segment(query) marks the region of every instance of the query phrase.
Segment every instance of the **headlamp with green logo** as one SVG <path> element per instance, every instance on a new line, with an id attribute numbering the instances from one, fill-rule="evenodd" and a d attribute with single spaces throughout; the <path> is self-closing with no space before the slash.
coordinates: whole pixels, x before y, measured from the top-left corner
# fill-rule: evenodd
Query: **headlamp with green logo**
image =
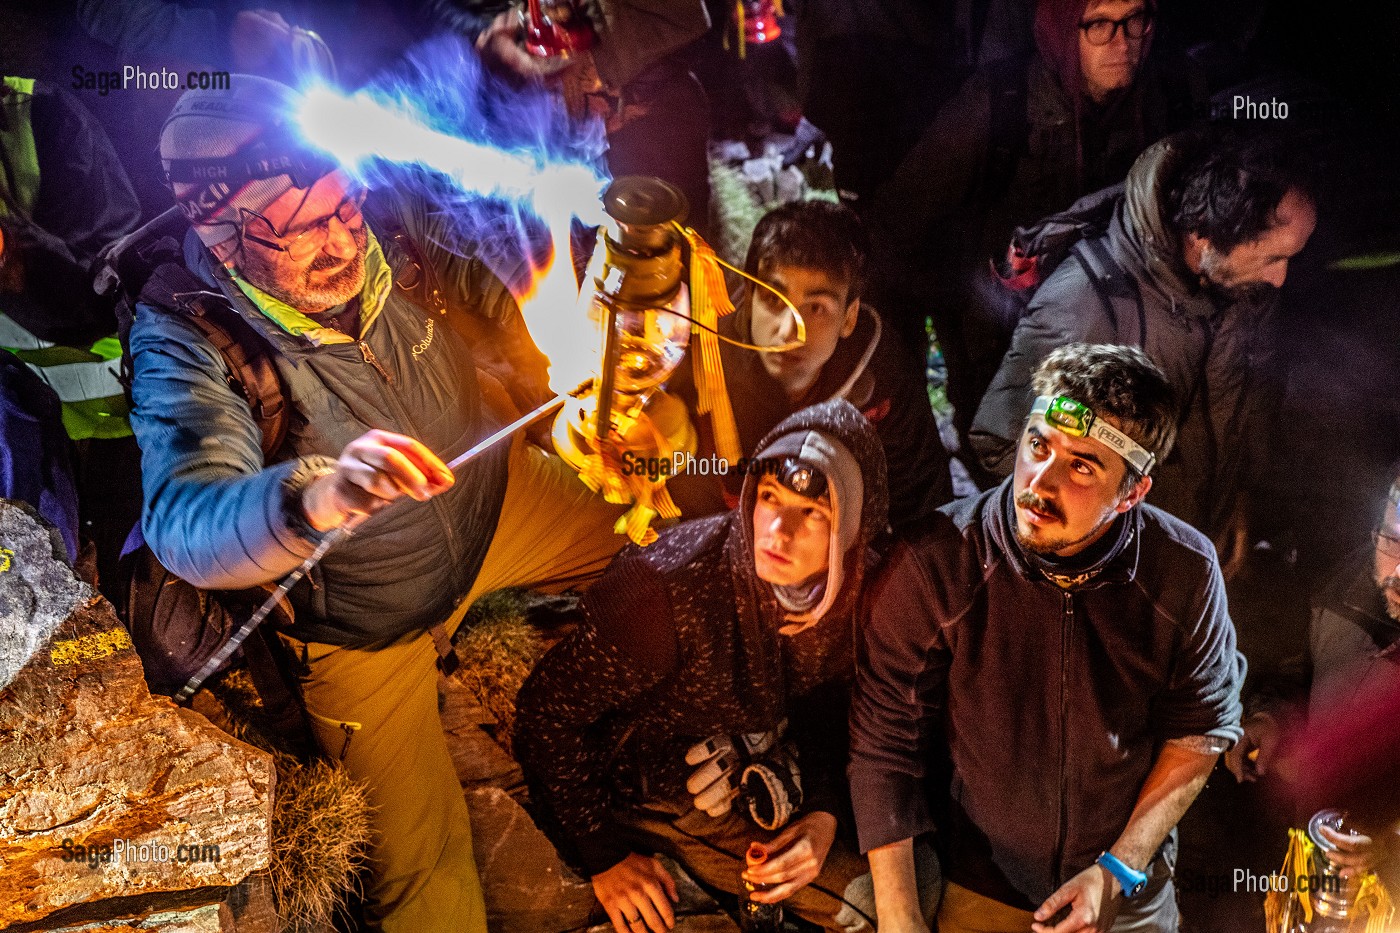
<path id="1" fill-rule="evenodd" d="M 1125 459 L 1131 467 L 1144 476 L 1148 476 L 1155 463 L 1155 456 L 1124 433 L 1106 422 L 1097 418 L 1092 410 L 1078 401 L 1065 396 L 1038 396 L 1031 410 L 1032 415 L 1041 414 L 1048 423 L 1069 436 L 1091 438 L 1107 445 Z"/>

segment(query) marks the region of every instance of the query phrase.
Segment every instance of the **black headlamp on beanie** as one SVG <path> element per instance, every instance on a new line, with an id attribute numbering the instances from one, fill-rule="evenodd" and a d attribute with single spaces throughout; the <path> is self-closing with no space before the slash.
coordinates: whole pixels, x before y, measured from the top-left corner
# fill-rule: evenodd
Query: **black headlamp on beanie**
<path id="1" fill-rule="evenodd" d="M 337 169 L 339 164 L 327 153 L 313 149 L 293 137 L 287 129 L 279 127 L 254 139 L 229 156 L 214 158 L 166 159 L 163 179 L 166 186 L 171 189 L 177 183 L 226 186 L 235 191 L 249 182 L 284 175 L 289 175 L 295 188 L 308 188 L 321 178 Z"/>
<path id="2" fill-rule="evenodd" d="M 795 457 L 789 456 L 783 458 L 779 464 L 774 477 L 787 489 L 804 497 L 815 500 L 820 499 L 828 490 L 828 480 L 822 471 Z"/>

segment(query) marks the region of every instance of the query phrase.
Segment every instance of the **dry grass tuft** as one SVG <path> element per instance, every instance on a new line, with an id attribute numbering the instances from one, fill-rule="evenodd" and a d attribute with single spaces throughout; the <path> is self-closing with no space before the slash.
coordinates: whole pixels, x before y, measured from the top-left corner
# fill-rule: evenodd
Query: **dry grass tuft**
<path id="1" fill-rule="evenodd" d="M 358 888 L 358 878 L 369 836 L 369 807 L 362 788 L 342 769 L 323 759 L 306 764 L 284 754 L 277 754 L 279 784 L 273 812 L 273 849 L 270 872 L 283 929 L 289 933 L 307 933 L 330 928 L 336 912 L 342 909 L 348 896 Z"/>
<path id="2" fill-rule="evenodd" d="M 496 720 L 495 739 L 509 750 L 514 721 L 516 696 L 532 668 L 544 652 L 545 646 L 539 632 L 529 621 L 529 615 L 542 597 L 524 590 L 501 590 L 484 596 L 475 602 L 464 621 L 455 646 L 461 666 L 454 676 Z"/>
<path id="3" fill-rule="evenodd" d="M 272 753 L 277 774 L 272 823 L 272 847 L 269 872 L 281 926 L 286 933 L 309 933 L 331 929 L 335 915 L 344 908 L 350 895 L 357 892 L 369 836 L 369 806 L 363 790 L 343 769 L 321 758 L 306 762 L 291 753 L 284 742 L 270 733 L 256 689 L 246 669 L 236 669 L 211 688 L 227 713 L 220 725 L 241 740 Z"/>

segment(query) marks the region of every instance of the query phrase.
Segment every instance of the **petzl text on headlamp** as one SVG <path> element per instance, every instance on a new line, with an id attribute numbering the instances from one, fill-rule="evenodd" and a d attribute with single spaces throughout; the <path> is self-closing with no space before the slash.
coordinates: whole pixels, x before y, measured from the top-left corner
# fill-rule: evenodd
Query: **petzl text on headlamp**
<path id="1" fill-rule="evenodd" d="M 1155 463 L 1155 455 L 1148 451 L 1127 435 L 1106 422 L 1096 417 L 1093 411 L 1081 403 L 1066 396 L 1038 396 L 1031 410 L 1032 415 L 1041 414 L 1050 425 L 1071 436 L 1091 438 L 1107 445 L 1125 459 L 1131 467 L 1144 476 L 1148 476 Z"/>

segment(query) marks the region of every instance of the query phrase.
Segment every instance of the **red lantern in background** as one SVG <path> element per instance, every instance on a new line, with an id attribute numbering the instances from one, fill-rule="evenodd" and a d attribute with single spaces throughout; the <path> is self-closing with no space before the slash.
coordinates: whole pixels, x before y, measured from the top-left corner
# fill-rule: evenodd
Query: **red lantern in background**
<path id="1" fill-rule="evenodd" d="M 592 48 L 596 39 L 594 30 L 586 15 L 573 0 L 528 0 L 524 26 L 524 45 L 528 52 L 537 57 L 569 58 L 578 53 Z"/>
<path id="2" fill-rule="evenodd" d="M 744 44 L 764 44 L 780 37 L 781 29 L 778 19 L 781 12 L 775 0 L 741 0 L 736 5 L 736 15 Z"/>

